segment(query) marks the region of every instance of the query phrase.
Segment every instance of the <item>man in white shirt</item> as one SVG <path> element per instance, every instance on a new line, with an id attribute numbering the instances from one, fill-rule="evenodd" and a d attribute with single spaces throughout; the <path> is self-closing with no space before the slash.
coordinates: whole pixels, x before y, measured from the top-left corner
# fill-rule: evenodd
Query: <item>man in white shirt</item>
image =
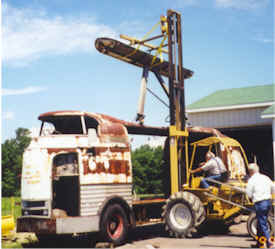
<path id="1" fill-rule="evenodd" d="M 209 175 L 211 175 L 207 177 L 202 179 L 200 185 L 203 188 L 209 188 L 211 183 L 211 182 L 206 181 L 209 179 L 213 179 L 218 181 L 222 181 L 227 180 L 224 178 L 227 178 L 227 170 L 223 162 L 220 158 L 215 156 L 215 154 L 210 151 L 209 150 L 206 154 L 206 162 L 201 163 L 199 168 L 192 170 L 191 169 L 191 173 L 197 173 L 195 172 L 205 171 L 209 172 Z"/>
<path id="2" fill-rule="evenodd" d="M 246 189 L 246 193 L 248 197 L 252 199 L 256 213 L 257 221 L 257 234 L 258 238 L 264 238 L 262 239 L 267 242 L 268 249 L 275 246 L 270 242 L 270 235 L 267 220 L 269 211 L 271 208 L 271 201 L 272 193 L 274 190 L 274 185 L 272 181 L 268 177 L 264 175 L 259 173 L 259 167 L 256 163 L 252 163 L 248 165 L 248 169 L 250 177 L 247 184 Z"/>

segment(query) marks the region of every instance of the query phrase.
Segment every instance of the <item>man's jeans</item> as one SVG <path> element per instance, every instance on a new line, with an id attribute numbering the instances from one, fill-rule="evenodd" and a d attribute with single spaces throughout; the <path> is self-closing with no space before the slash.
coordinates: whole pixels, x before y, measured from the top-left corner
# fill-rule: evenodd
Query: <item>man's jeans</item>
<path id="1" fill-rule="evenodd" d="M 267 242 L 269 241 L 270 237 L 270 236 L 267 219 L 268 217 L 268 213 L 271 207 L 271 201 L 269 200 L 265 200 L 254 203 L 254 207 L 256 212 L 257 224 L 257 234 L 258 238 L 263 237 L 264 237 Z"/>
<path id="2" fill-rule="evenodd" d="M 217 174 L 219 175 L 215 175 L 207 177 L 202 179 L 200 183 L 201 188 L 207 188 L 211 186 L 209 185 L 213 183 L 207 182 L 207 179 L 219 180 L 217 181 L 221 180 L 222 176 L 221 174 Z"/>

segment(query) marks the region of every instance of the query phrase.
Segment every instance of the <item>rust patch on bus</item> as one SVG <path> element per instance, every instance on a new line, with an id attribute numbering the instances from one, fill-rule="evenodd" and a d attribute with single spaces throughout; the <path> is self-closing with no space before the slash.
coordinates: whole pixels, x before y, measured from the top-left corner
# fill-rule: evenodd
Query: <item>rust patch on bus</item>
<path id="1" fill-rule="evenodd" d="M 116 152 L 122 152 L 122 153 L 126 152 L 130 152 L 130 148 L 128 147 L 123 148 L 119 147 L 110 147 L 110 151 L 115 153 Z"/>
<path id="2" fill-rule="evenodd" d="M 126 176 L 130 176 L 131 173 L 130 170 L 129 162 L 124 160 L 109 160 L 109 167 L 107 170 L 104 164 L 100 162 L 96 163 L 96 169 L 94 170 L 89 169 L 89 168 L 86 162 L 84 168 L 84 174 L 98 174 L 102 173 L 118 175 L 119 174 L 125 174 Z"/>
<path id="3" fill-rule="evenodd" d="M 57 148 L 48 148 L 47 150 L 49 155 L 50 154 L 56 153 L 54 154 L 61 152 L 67 152 L 65 153 L 72 152 L 77 152 L 77 150 L 73 148 L 61 148 L 63 149 Z"/>
<path id="4" fill-rule="evenodd" d="M 88 159 L 83 159 L 82 163 L 83 161 L 83 173 L 84 175 L 89 173 L 89 163 Z"/>
<path id="5" fill-rule="evenodd" d="M 130 176 L 130 171 L 129 162 L 124 160 L 110 160 L 110 164 L 109 173 L 114 174 L 125 174 L 126 176 Z"/>

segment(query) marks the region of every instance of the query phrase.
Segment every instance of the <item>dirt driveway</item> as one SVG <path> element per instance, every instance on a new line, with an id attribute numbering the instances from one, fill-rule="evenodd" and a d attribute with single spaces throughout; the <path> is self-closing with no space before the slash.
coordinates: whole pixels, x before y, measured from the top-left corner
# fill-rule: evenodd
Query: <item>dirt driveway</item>
<path id="1" fill-rule="evenodd" d="M 115 248 L 120 249 L 143 249 L 166 248 L 172 249 L 181 248 L 251 248 L 251 245 L 255 245 L 255 241 L 250 237 L 248 236 L 246 228 L 246 222 L 243 222 L 237 225 L 232 225 L 228 233 L 224 233 L 221 229 L 216 229 L 216 232 L 212 231 L 214 227 L 207 226 L 206 234 L 196 238 L 188 239 L 183 239 L 169 238 L 167 233 L 165 231 L 163 224 L 159 224 L 141 227 L 138 227 L 131 231 L 128 242 L 122 246 Z M 2 247 L 4 248 L 8 247 L 39 248 L 86 248 L 91 247 L 90 241 L 85 241 L 85 239 L 78 239 L 66 241 L 67 240 L 51 240 L 49 245 L 40 245 L 34 234 L 29 234 L 19 233 L 9 241 L 2 241 Z M 92 247 L 99 248 L 113 248 L 112 244 L 99 242 L 93 245 Z M 13 241 L 18 244 L 9 244 Z"/>
<path id="2" fill-rule="evenodd" d="M 252 245 L 255 245 L 255 241 L 248 235 L 246 228 L 246 224 L 247 223 L 243 222 L 237 225 L 232 225 L 229 230 L 229 233 L 225 234 L 213 233 L 213 232 L 203 236 L 197 238 L 187 239 L 181 239 L 169 238 L 165 232 L 162 225 L 157 225 L 145 227 L 141 228 L 141 227 L 135 229 L 132 233 L 130 242 L 124 245 L 116 248 L 123 249 L 142 249 L 165 248 L 229 248 L 251 248 Z"/>

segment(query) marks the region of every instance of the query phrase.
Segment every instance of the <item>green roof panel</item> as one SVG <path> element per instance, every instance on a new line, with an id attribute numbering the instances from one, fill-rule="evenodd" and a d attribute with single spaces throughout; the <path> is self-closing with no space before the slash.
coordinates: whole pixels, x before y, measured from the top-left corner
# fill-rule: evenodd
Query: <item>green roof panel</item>
<path id="1" fill-rule="evenodd" d="M 223 107 L 238 105 L 253 104 L 259 103 L 270 102 L 274 101 L 274 84 L 265 85 L 249 87 L 220 90 L 213 93 L 187 106 L 187 109 L 191 110 L 194 109 L 208 108 Z"/>
<path id="2" fill-rule="evenodd" d="M 271 115 L 275 114 L 275 104 L 273 104 L 273 105 L 264 110 L 261 114 L 264 115 Z"/>

